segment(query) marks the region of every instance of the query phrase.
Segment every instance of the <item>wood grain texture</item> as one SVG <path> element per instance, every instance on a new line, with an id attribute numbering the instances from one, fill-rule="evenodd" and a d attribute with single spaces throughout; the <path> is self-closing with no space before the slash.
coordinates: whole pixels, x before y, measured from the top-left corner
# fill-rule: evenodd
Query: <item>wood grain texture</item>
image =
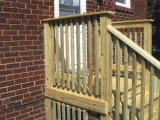
<path id="1" fill-rule="evenodd" d="M 54 88 L 46 88 L 46 92 L 45 94 L 46 96 L 51 98 L 57 101 L 63 102 L 67 104 L 68 104 L 82 108 L 86 110 L 88 110 L 96 112 L 103 114 L 107 114 L 108 110 L 107 112 L 107 106 L 108 108 L 107 102 L 105 102 L 96 98 L 90 96 L 79 94 L 72 92 L 58 89 Z M 96 106 L 96 110 L 95 108 Z"/>

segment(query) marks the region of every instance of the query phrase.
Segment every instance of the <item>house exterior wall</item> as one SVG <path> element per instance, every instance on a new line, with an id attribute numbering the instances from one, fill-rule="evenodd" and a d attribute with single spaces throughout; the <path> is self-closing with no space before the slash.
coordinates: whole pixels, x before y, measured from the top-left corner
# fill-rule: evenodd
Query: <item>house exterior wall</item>
<path id="1" fill-rule="evenodd" d="M 110 11 L 114 11 L 115 13 L 114 17 L 113 18 L 114 21 L 132 20 L 141 19 L 146 19 L 147 17 L 147 0 L 131 0 L 131 8 L 127 8 L 115 5 L 115 0 L 104 0 L 103 5 L 102 2 L 97 2 L 102 0 L 87 0 L 87 12 L 91 12 L 95 11 L 94 12 L 106 10 Z"/>
<path id="2" fill-rule="evenodd" d="M 46 18 L 53 17 L 53 0 L 1 0 L 0 3 L 0 120 L 31 120 L 35 119 L 38 120 L 45 119 L 44 96 L 44 86 L 45 82 L 44 65 L 43 30 L 43 24 L 41 20 Z"/>
<path id="3" fill-rule="evenodd" d="M 44 58 L 44 52 L 43 28 L 43 24 L 42 19 L 53 17 L 54 13 L 54 0 L 1 0 L 0 3 L 0 120 L 22 120 L 20 119 L 29 120 L 35 119 L 37 120 L 41 120 L 45 119 L 44 96 L 45 77 Z M 113 0 L 105 0 L 102 5 L 95 0 L 87 0 L 87 12 L 91 12 L 107 10 L 111 10 L 117 12 L 113 19 L 117 21 L 120 20 L 139 19 L 143 19 L 147 17 L 146 8 L 146 0 L 131 0 L 132 2 L 131 4 L 132 8 L 130 9 L 125 8 L 116 6 Z"/>

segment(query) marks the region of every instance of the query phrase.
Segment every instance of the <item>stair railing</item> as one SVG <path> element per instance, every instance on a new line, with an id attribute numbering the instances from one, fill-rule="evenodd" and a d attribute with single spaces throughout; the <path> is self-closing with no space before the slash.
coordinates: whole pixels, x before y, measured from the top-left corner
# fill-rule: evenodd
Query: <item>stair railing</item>
<path id="1" fill-rule="evenodd" d="M 158 84 L 160 87 L 160 62 L 153 57 L 147 52 L 137 45 L 127 37 L 111 25 L 107 25 L 107 29 L 110 35 L 109 40 L 111 44 L 112 47 L 114 42 L 116 47 L 115 51 L 116 55 L 113 57 L 115 57 L 116 69 L 116 87 L 115 108 L 115 119 L 118 120 L 120 119 L 120 56 L 119 58 L 120 52 L 120 48 L 124 49 L 123 50 L 124 58 L 124 92 L 123 113 L 123 119 L 127 119 L 127 110 L 130 108 L 127 106 L 130 106 L 131 113 L 130 120 L 134 120 L 138 111 L 136 111 L 139 107 L 140 111 L 139 119 L 143 120 L 145 119 L 152 120 L 154 115 L 154 111 L 157 111 L 160 115 L 160 100 L 158 108 L 154 101 L 158 99 L 159 99 L 160 93 L 159 91 L 158 95 L 154 92 L 155 83 L 155 79 L 158 79 Z M 132 99 L 133 100 L 129 101 L 128 96 L 128 67 L 129 53 L 132 57 L 132 84 Z M 137 89 L 137 73 L 138 69 L 137 68 L 137 64 L 141 64 L 141 87 L 140 100 L 140 104 L 138 104 L 136 91 Z M 148 91 L 147 92 L 145 88 L 146 88 L 146 69 L 148 70 L 150 74 L 149 85 Z M 144 111 L 147 103 L 149 106 L 147 115 L 145 110 L 145 113 Z M 147 98 L 146 93 L 148 92 L 149 96 L 147 100 Z M 158 116 L 157 119 L 160 119 L 160 116 Z"/>

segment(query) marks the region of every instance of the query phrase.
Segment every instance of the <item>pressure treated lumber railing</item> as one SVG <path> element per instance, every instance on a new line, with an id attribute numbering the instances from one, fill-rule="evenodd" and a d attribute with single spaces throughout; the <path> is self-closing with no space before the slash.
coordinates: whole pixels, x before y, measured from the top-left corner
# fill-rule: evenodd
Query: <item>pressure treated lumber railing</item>
<path id="1" fill-rule="evenodd" d="M 160 86 L 160 62 L 158 61 L 154 58 L 147 52 L 141 48 L 133 42 L 127 37 L 112 26 L 111 25 L 107 25 L 107 29 L 109 32 L 111 36 L 109 40 L 110 44 L 114 45 L 113 44 L 113 41 L 116 45 L 116 85 L 115 106 L 115 119 L 118 120 L 120 117 L 120 102 L 121 104 L 120 97 L 120 62 L 119 58 L 120 52 L 120 45 L 123 50 L 124 58 L 124 92 L 123 113 L 123 119 L 126 120 L 128 115 L 127 111 L 130 105 L 131 113 L 130 120 L 134 120 L 138 111 L 137 109 L 139 108 L 139 117 L 138 119 L 144 120 L 149 119 L 147 120 L 152 120 L 155 115 L 154 113 L 156 110 L 156 115 L 160 114 L 158 111 L 160 110 L 160 102 L 154 102 L 160 100 L 159 96 L 160 96 L 160 92 L 156 93 L 154 93 L 155 81 L 155 79 L 158 79 L 158 86 Z M 130 101 L 128 98 L 128 57 L 130 53 L 132 56 L 132 98 Z M 142 65 L 141 66 L 141 92 L 138 96 L 136 93 L 137 87 L 137 69 L 136 69 L 138 64 Z M 146 77 L 145 72 L 146 74 L 146 69 L 148 70 L 150 74 L 149 85 L 148 91 L 146 91 Z M 156 116 L 158 117 L 155 119 L 160 119 L 160 116 Z M 147 110 L 146 111 L 146 106 L 149 106 Z M 111 89 L 112 91 L 112 88 L 108 88 Z"/>
<path id="2" fill-rule="evenodd" d="M 71 105 L 69 109 L 73 110 L 71 106 L 74 106 L 88 111 L 92 111 L 101 114 L 101 118 L 106 118 L 108 113 L 108 88 L 108 83 L 109 75 L 109 71 L 106 66 L 110 64 L 107 55 L 109 54 L 106 48 L 110 47 L 106 40 L 107 36 L 107 30 L 106 28 L 107 24 L 111 24 L 111 12 L 102 12 L 98 13 L 92 13 L 81 15 L 77 15 L 52 19 L 44 20 L 45 38 L 45 54 L 46 76 L 46 86 L 45 93 L 47 98 L 46 103 L 47 117 L 48 119 L 52 117 L 51 111 L 52 111 L 51 107 L 51 102 L 50 98 L 55 100 L 54 104 L 58 110 L 59 103 L 55 103 L 56 101 Z M 112 105 L 109 110 L 112 111 Z M 62 109 L 62 114 L 64 114 L 63 111 Z M 56 118 L 60 119 L 59 117 Z"/>
<path id="3" fill-rule="evenodd" d="M 142 120 L 145 119 L 152 120 L 153 112 L 159 110 L 160 100 L 156 106 L 155 101 L 159 99 L 160 92 L 156 93 L 153 90 L 155 86 L 154 81 L 160 79 L 160 63 L 148 53 L 134 43 L 130 39 L 115 28 L 115 24 L 111 25 L 111 16 L 112 12 L 99 12 L 97 13 L 91 13 L 50 19 L 44 20 L 45 44 L 46 87 L 45 91 L 46 99 L 46 119 L 49 120 L 64 119 L 71 120 L 87 120 L 89 111 L 96 112 L 100 116 L 101 120 L 109 119 L 113 113 L 114 119 L 118 120 L 123 114 L 123 119 L 125 120 L 129 117 L 133 120 L 140 114 L 138 117 Z M 137 84 L 138 81 L 141 81 L 141 92 L 139 93 L 141 102 L 138 105 Z M 120 86 L 124 86 L 124 100 L 120 100 Z M 132 95 L 129 99 L 128 91 L 129 81 L 131 81 L 132 87 Z M 120 64 L 120 47 L 124 60 L 123 64 Z M 120 76 L 121 65 L 124 72 L 124 76 Z M 115 93 L 113 93 L 113 84 L 116 83 Z M 150 75 L 150 79 L 146 78 L 146 70 L 148 75 Z M 148 111 L 146 116 L 146 107 L 149 106 Z M 131 54 L 132 62 L 128 59 Z M 113 61 L 115 57 L 115 65 L 112 65 Z M 137 73 L 141 77 L 137 80 Z M 122 77 L 124 79 L 124 83 L 120 81 Z M 131 111 L 131 116 L 126 112 Z M 112 71 L 116 71 L 114 77 Z M 131 77 L 127 76 L 130 71 Z M 148 87 L 146 84 L 147 80 L 149 82 Z"/>

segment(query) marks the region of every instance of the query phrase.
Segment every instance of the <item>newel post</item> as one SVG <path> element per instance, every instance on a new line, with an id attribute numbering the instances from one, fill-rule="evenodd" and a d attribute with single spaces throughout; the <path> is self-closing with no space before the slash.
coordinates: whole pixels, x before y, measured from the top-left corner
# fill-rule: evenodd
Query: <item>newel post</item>
<path id="1" fill-rule="evenodd" d="M 101 81 L 101 99 L 105 101 L 107 101 L 108 105 L 108 112 L 111 112 L 112 108 L 112 89 L 109 88 L 112 86 L 111 75 L 111 50 L 112 52 L 111 47 L 111 39 L 109 39 L 109 35 L 110 36 L 107 30 L 107 25 L 111 25 L 111 14 L 107 13 L 105 14 L 101 14 L 100 17 L 100 30 L 101 46 L 101 58 L 102 56 L 101 65 L 102 71 L 101 76 L 102 80 Z M 108 120 L 110 118 L 109 115 L 105 115 L 107 116 L 101 116 L 101 120 Z"/>
<path id="2" fill-rule="evenodd" d="M 148 20 L 148 21 L 144 23 L 144 50 L 151 54 L 152 54 L 152 24 L 153 20 Z M 146 85 L 146 91 L 149 91 L 149 85 L 150 75 L 149 68 L 150 70 L 149 66 L 145 71 L 145 75 Z"/>
<path id="3" fill-rule="evenodd" d="M 48 88 L 53 87 L 54 83 L 55 85 L 54 74 L 54 68 L 55 70 L 54 65 L 54 31 L 53 26 L 51 22 L 45 22 L 44 25 L 44 40 L 45 56 L 45 84 L 46 84 L 45 88 Z M 52 116 L 53 118 L 52 111 L 52 102 L 50 98 L 46 98 L 45 101 L 46 117 L 47 120 L 52 119 L 53 119 Z"/>

